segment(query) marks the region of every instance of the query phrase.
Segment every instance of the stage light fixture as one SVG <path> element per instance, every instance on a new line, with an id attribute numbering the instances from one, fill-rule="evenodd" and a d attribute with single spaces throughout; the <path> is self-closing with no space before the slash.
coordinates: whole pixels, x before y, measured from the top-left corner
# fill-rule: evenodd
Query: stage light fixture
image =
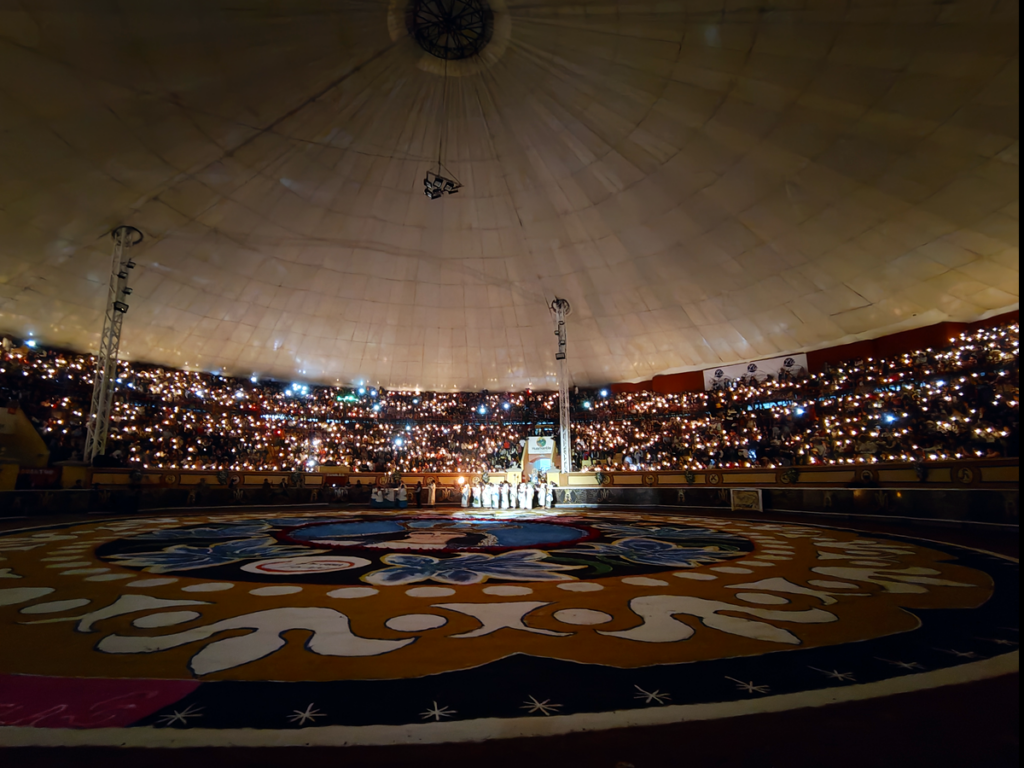
<path id="1" fill-rule="evenodd" d="M 456 179 L 444 177 L 440 174 L 441 164 L 439 163 L 438 172 L 428 170 L 424 179 L 424 195 L 431 199 L 437 199 L 441 197 L 445 194 L 452 195 L 457 193 L 462 186 Z"/>
<path id="2" fill-rule="evenodd" d="M 423 181 L 424 185 L 424 194 L 431 200 L 439 199 L 446 194 L 450 195 L 458 193 L 462 185 L 444 165 L 443 161 L 447 132 L 447 57 L 445 57 L 445 64 L 443 76 L 437 163 L 437 170 L 427 170 Z M 442 16 L 449 14 L 451 9 L 445 9 L 444 4 L 439 2 L 439 8 L 444 9 Z M 446 33 L 450 38 L 454 30 L 448 29 Z M 442 175 L 442 171 L 450 175 L 446 177 Z"/>
<path id="3" fill-rule="evenodd" d="M 123 314 L 127 312 L 129 307 L 126 303 L 118 301 L 114 301 L 113 306 L 114 310 L 118 312 Z"/>

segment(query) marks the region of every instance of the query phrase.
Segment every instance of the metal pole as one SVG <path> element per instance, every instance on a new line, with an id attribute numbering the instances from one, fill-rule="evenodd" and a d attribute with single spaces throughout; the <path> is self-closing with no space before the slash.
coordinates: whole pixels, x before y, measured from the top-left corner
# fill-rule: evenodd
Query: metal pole
<path id="1" fill-rule="evenodd" d="M 572 473 L 572 450 L 568 373 L 566 363 L 566 348 L 567 344 L 565 319 L 571 311 L 569 301 L 557 298 L 550 304 L 556 318 L 556 327 L 555 334 L 558 338 L 558 351 L 555 358 L 558 363 L 559 403 L 559 440 L 561 459 L 561 473 Z"/>
<path id="2" fill-rule="evenodd" d="M 94 383 L 87 425 L 86 443 L 83 458 L 90 465 L 97 456 L 103 455 L 105 451 L 117 374 L 119 348 L 124 315 L 129 307 L 125 301 L 132 291 L 127 285 L 129 270 L 136 266 L 129 256 L 131 248 L 143 239 L 142 233 L 130 226 L 121 226 L 111 232 L 113 243 L 111 266 L 103 328 L 94 371 Z"/>

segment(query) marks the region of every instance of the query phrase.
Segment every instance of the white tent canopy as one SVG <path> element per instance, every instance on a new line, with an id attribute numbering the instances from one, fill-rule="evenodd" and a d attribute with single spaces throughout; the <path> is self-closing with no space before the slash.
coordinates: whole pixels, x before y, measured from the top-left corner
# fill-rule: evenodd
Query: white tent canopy
<path id="1" fill-rule="evenodd" d="M 494 36 L 478 56 L 448 63 L 425 52 L 405 29 L 405 3 L 370 0 L 21 0 L 0 4 L 0 330 L 90 352 L 98 345 L 109 266 L 109 230 L 126 223 L 144 232 L 121 351 L 128 358 L 232 374 L 429 389 L 553 388 L 555 339 L 548 305 L 556 295 L 570 300 L 569 365 L 575 383 L 592 385 L 814 349 L 943 320 L 972 320 L 1018 306 L 1018 7 L 1011 0 L 837 0 L 612 2 L 494 1 Z M 456 196 L 424 197 L 422 178 L 436 163 L 444 125 L 444 164 L 465 186 Z"/>

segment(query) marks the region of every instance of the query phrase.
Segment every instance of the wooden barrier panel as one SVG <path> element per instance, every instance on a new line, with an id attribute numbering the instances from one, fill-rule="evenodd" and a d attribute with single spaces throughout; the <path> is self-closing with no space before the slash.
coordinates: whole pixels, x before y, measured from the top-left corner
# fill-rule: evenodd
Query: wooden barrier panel
<path id="1" fill-rule="evenodd" d="M 853 464 L 778 468 L 703 469 L 690 471 L 632 472 L 601 471 L 605 487 L 679 487 L 702 486 L 732 487 L 739 485 L 754 487 L 890 487 L 1019 488 L 1019 459 L 980 459 L 966 462 L 929 462 L 922 465 L 857 463 Z M 210 487 L 224 486 L 215 470 L 142 470 L 137 482 L 145 486 L 194 487 L 204 479 Z M 427 486 L 432 478 L 438 486 L 452 487 L 464 482 L 480 482 L 482 473 L 410 473 L 401 475 L 404 483 L 414 486 L 418 481 Z M 92 469 L 88 484 L 117 487 L 132 484 L 132 469 Z M 231 473 L 245 487 L 261 486 L 265 479 L 275 486 L 284 480 L 292 485 L 294 473 L 287 471 Z M 557 484 L 563 487 L 595 487 L 600 485 L 596 471 L 559 474 Z M 391 476 L 384 473 L 353 473 L 345 476 L 348 485 L 375 485 L 389 483 Z M 341 479 L 339 474 L 301 473 L 301 485 L 323 487 L 326 478 Z M 489 472 L 490 483 L 519 482 L 520 472 Z"/>

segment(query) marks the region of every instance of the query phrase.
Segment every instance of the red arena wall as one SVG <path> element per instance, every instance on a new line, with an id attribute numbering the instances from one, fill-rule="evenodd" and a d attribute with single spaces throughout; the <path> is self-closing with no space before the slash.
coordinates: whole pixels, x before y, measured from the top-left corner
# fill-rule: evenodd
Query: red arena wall
<path id="1" fill-rule="evenodd" d="M 834 365 L 858 358 L 888 357 L 921 349 L 940 348 L 947 345 L 961 333 L 983 328 L 1019 321 L 1019 309 L 983 320 L 970 323 L 945 322 L 864 341 L 807 352 L 810 373 L 819 373 L 826 363 Z M 704 388 L 702 371 L 690 371 L 681 373 L 656 376 L 652 380 L 612 384 L 609 388 L 614 392 L 631 392 L 650 391 L 665 394 L 700 391 Z"/>

